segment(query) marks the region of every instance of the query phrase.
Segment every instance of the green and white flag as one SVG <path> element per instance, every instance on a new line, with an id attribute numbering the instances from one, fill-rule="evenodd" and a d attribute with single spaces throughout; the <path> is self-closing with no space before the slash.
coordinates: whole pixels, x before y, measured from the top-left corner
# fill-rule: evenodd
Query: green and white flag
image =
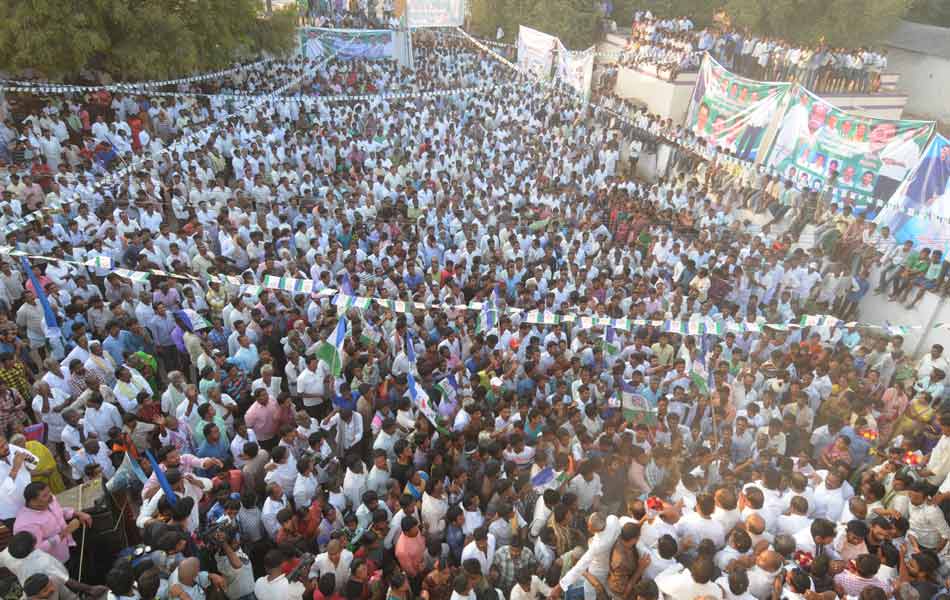
<path id="1" fill-rule="evenodd" d="M 342 372 L 342 350 L 345 339 L 348 333 L 348 323 L 345 316 L 341 316 L 336 327 L 327 340 L 320 345 L 316 353 L 317 357 L 327 363 L 334 377 L 340 377 Z"/>

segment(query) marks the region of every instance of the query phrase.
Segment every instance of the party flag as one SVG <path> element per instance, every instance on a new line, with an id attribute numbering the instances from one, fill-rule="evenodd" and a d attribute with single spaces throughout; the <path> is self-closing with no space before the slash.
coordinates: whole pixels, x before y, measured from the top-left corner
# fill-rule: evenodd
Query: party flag
<path id="1" fill-rule="evenodd" d="M 334 377 L 340 377 L 342 372 L 342 350 L 345 338 L 347 334 L 347 320 L 345 316 L 341 316 L 336 327 L 330 336 L 318 349 L 316 353 L 317 357 L 325 361 L 330 366 L 330 371 Z"/>
<path id="2" fill-rule="evenodd" d="M 26 275 L 31 283 L 37 298 L 43 310 L 47 336 L 52 337 L 60 337 L 62 334 L 55 315 L 48 300 L 46 293 L 32 269 L 28 261 L 25 257 L 21 257 L 21 264 Z"/>

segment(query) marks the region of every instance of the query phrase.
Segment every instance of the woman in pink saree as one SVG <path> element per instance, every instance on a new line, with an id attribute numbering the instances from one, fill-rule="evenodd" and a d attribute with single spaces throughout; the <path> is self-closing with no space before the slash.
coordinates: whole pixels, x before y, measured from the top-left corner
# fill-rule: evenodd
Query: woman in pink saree
<path id="1" fill-rule="evenodd" d="M 891 437 L 897 419 L 902 415 L 908 404 L 909 400 L 905 388 L 905 382 L 901 381 L 897 381 L 894 385 L 886 390 L 883 394 L 881 399 L 883 404 L 880 415 L 877 419 L 879 438 L 882 442 L 888 441 Z"/>

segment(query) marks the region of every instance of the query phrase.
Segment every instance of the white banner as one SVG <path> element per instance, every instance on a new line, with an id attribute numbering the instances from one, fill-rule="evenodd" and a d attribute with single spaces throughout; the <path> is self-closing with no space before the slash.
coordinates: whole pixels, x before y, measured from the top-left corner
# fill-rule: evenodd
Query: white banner
<path id="1" fill-rule="evenodd" d="M 587 101 L 590 96 L 595 54 L 593 50 L 580 53 L 570 53 L 562 46 L 559 54 L 558 77 L 577 91 Z"/>
<path id="2" fill-rule="evenodd" d="M 519 29 L 518 42 L 518 66 L 520 70 L 542 80 L 550 80 L 553 74 L 552 67 L 552 62 L 564 52 L 562 43 L 554 36 L 521 25 Z"/>
<path id="3" fill-rule="evenodd" d="M 437 27 L 458 27 L 463 25 L 465 14 L 465 5 L 464 0 L 407 0 L 407 23 L 410 28 Z"/>

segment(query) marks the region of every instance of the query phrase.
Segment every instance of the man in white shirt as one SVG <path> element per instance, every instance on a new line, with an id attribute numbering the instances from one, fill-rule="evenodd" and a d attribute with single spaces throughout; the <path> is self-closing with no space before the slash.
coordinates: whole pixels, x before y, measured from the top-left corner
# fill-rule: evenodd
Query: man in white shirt
<path id="1" fill-rule="evenodd" d="M 944 413 L 939 418 L 942 435 L 936 446 L 932 449 L 926 468 L 919 473 L 922 477 L 926 477 L 932 485 L 942 486 L 950 474 L 950 415 Z"/>
<path id="2" fill-rule="evenodd" d="M 6 437 L 0 436 L 0 520 L 7 524 L 9 530 L 13 531 L 13 523 L 17 514 L 25 505 L 24 490 L 31 481 L 30 471 L 38 462 L 37 457 L 30 452 L 22 448 L 10 445 Z"/>
<path id="3" fill-rule="evenodd" d="M 585 573 L 596 579 L 606 588 L 610 564 L 610 554 L 623 526 L 628 522 L 634 522 L 630 517 L 619 518 L 614 515 L 610 515 L 605 518 L 602 514 L 594 512 L 588 519 L 588 530 L 593 532 L 586 551 L 570 570 L 564 575 L 552 590 L 551 599 L 556 600 L 565 591 L 569 589 L 577 582 L 583 580 L 585 591 L 585 597 L 592 597 L 596 593 L 593 587 L 586 578 Z"/>
<path id="4" fill-rule="evenodd" d="M 921 548 L 932 550 L 939 554 L 947 552 L 947 545 L 950 540 L 950 528 L 940 507 L 933 504 L 932 499 L 935 491 L 934 486 L 923 480 L 914 483 L 908 494 L 910 502 L 908 519 L 909 523 L 908 538 L 912 537 Z"/>
<path id="5" fill-rule="evenodd" d="M 714 497 L 710 494 L 697 494 L 695 511 L 685 516 L 677 525 L 677 532 L 680 539 L 690 538 L 693 542 L 698 544 L 702 539 L 711 539 L 719 549 L 725 545 L 725 533 L 722 523 L 712 519 L 715 506 Z"/>
<path id="6" fill-rule="evenodd" d="M 677 600 L 691 598 L 710 598 L 723 599 L 723 592 L 712 580 L 715 569 L 712 560 L 707 557 L 699 557 L 692 562 L 689 568 L 678 571 L 671 569 L 660 575 L 655 581 L 663 600 Z"/>
<path id="7" fill-rule="evenodd" d="M 775 530 L 775 534 L 784 534 L 792 536 L 805 529 L 810 527 L 811 519 L 807 517 L 809 507 L 806 499 L 801 496 L 795 496 L 790 499 L 789 514 L 779 516 L 776 523 Z"/>
<path id="8" fill-rule="evenodd" d="M 577 495 L 578 501 L 578 505 L 582 510 L 587 511 L 597 510 L 602 496 L 602 488 L 599 475 L 595 473 L 591 463 L 587 462 L 581 466 L 579 474 L 572 479 L 568 487 L 569 491 Z"/>
<path id="9" fill-rule="evenodd" d="M 317 579 L 327 573 L 333 573 L 335 578 L 336 591 L 341 594 L 345 585 L 350 579 L 350 566 L 353 560 L 353 554 L 341 545 L 340 540 L 331 540 L 327 546 L 327 551 L 318 555 L 309 573 L 310 579 Z"/>
<path id="10" fill-rule="evenodd" d="M 296 581 L 289 581 L 281 569 L 286 557 L 282 551 L 275 549 L 269 551 L 264 558 L 264 565 L 267 570 L 267 574 L 257 579 L 254 588 L 254 595 L 257 600 L 302 600 L 306 589 L 303 583 Z"/>

